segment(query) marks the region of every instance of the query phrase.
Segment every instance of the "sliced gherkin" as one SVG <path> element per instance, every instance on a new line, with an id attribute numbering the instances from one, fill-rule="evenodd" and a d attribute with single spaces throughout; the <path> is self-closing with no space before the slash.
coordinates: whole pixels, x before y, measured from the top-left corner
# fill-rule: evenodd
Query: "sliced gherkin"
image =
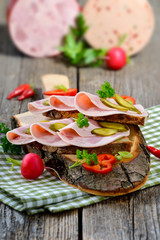
<path id="1" fill-rule="evenodd" d="M 107 137 L 108 136 L 115 135 L 113 134 L 117 133 L 118 130 L 114 129 L 104 128 L 97 128 L 95 129 L 94 129 L 90 132 L 93 134 L 99 136 Z"/>
<path id="2" fill-rule="evenodd" d="M 120 123 L 108 122 L 102 121 L 104 122 L 99 122 L 100 126 L 104 128 L 116 129 L 117 130 L 120 132 L 124 132 L 129 130 L 128 129 L 126 125 Z"/>
<path id="3" fill-rule="evenodd" d="M 63 128 L 69 124 L 59 123 L 53 123 L 55 124 L 51 124 L 49 127 L 49 129 L 56 132 L 60 129 Z"/>
<path id="4" fill-rule="evenodd" d="M 127 101 L 119 95 L 117 94 L 114 95 L 114 96 L 117 103 L 122 106 L 128 108 L 128 110 L 136 112 L 140 114 L 142 113 L 133 105 L 129 102 Z"/>
<path id="5" fill-rule="evenodd" d="M 108 107 L 116 109 L 122 111 L 128 111 L 129 109 L 125 107 L 112 103 L 107 100 L 107 99 L 102 98 L 100 99 L 102 103 Z"/>
<path id="6" fill-rule="evenodd" d="M 24 129 L 23 132 L 26 134 L 31 135 L 30 128 L 26 128 L 28 129 Z"/>
<path id="7" fill-rule="evenodd" d="M 49 100 L 45 100 L 47 101 L 43 102 L 43 105 L 48 106 L 50 106 Z"/>

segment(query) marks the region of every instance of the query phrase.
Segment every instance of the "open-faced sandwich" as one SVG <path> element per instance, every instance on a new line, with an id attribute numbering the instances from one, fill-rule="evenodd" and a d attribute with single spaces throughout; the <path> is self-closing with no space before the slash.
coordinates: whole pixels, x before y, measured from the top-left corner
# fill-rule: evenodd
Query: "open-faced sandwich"
<path id="1" fill-rule="evenodd" d="M 135 101 L 132 97 L 121 96 L 115 93 L 107 81 L 98 92 L 99 96 L 84 92 L 80 92 L 74 96 L 65 96 L 53 95 L 48 98 L 29 103 L 29 109 L 30 113 L 26 113 L 14 116 L 12 121 L 17 128 L 7 133 L 7 137 L 10 142 L 14 144 L 24 144 L 28 152 L 34 152 L 40 155 L 44 161 L 50 172 L 63 181 L 86 192 L 97 195 L 108 196 L 116 196 L 126 194 L 134 191 L 142 187 L 148 178 L 150 167 L 150 157 L 146 148 L 146 144 L 138 125 L 144 125 L 147 118 L 148 114 L 140 104 L 135 105 Z"/>

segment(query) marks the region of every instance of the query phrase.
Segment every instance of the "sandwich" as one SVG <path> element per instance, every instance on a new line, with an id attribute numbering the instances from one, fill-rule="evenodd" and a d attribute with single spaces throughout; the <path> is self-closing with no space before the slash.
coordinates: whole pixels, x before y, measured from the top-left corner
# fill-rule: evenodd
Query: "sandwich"
<path id="1" fill-rule="evenodd" d="M 12 126 L 16 128 L 7 133 L 8 140 L 14 144 L 24 144 L 26 152 L 34 152 L 41 156 L 49 172 L 50 172 L 61 180 L 81 190 L 91 194 L 102 196 L 117 196 L 126 194 L 137 190 L 143 186 L 147 180 L 150 169 L 150 157 L 146 147 L 146 143 L 138 125 L 144 125 L 149 115 L 140 104 L 136 105 L 127 101 L 119 95 L 114 93 L 114 97 L 105 97 L 102 85 L 102 89 L 99 96 L 84 92 L 79 92 L 75 97 L 61 96 L 52 96 L 48 99 L 44 99 L 29 103 L 29 112 L 13 116 L 12 121 Z M 108 84 L 105 83 L 106 89 Z"/>

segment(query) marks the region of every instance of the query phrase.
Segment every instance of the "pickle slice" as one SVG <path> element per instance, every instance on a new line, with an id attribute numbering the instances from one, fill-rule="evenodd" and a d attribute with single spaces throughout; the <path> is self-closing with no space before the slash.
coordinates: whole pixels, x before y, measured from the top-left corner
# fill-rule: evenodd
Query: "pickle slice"
<path id="1" fill-rule="evenodd" d="M 60 129 L 63 128 L 69 124 L 59 123 L 53 123 L 55 124 L 51 124 L 49 127 L 49 129 L 55 132 L 56 132 Z"/>
<path id="2" fill-rule="evenodd" d="M 120 123 L 108 122 L 99 122 L 100 126 L 104 128 L 116 129 L 117 130 L 120 132 L 124 132 L 129 130 L 128 129 L 126 125 Z"/>
<path id="3" fill-rule="evenodd" d="M 120 96 L 121 95 L 115 94 L 114 96 L 117 103 L 122 106 L 128 108 L 128 110 L 130 110 L 138 113 L 141 114 L 141 112 L 133 105 Z"/>
<path id="4" fill-rule="evenodd" d="M 93 134 L 99 136 L 107 137 L 108 136 L 115 135 L 113 134 L 117 133 L 118 130 L 114 129 L 104 128 L 97 128 L 95 129 L 94 129 L 90 132 Z"/>
<path id="5" fill-rule="evenodd" d="M 30 128 L 26 128 L 28 129 L 24 129 L 23 132 L 26 134 L 31 135 Z"/>
<path id="6" fill-rule="evenodd" d="M 102 103 L 108 107 L 116 109 L 122 111 L 128 111 L 129 109 L 125 107 L 112 103 L 107 100 L 103 98 L 100 99 Z"/>
<path id="7" fill-rule="evenodd" d="M 47 101 L 43 102 L 43 105 L 48 106 L 50 106 L 49 101 L 50 100 L 45 100 Z"/>

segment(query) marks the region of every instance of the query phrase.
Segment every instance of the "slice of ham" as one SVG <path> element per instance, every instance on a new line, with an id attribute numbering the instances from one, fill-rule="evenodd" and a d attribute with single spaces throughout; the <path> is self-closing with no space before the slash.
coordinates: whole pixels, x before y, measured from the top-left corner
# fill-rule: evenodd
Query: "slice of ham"
<path id="1" fill-rule="evenodd" d="M 28 125 L 18 128 L 15 129 L 8 132 L 7 131 L 7 135 L 6 135 L 9 142 L 13 143 L 11 144 L 20 145 L 27 144 L 35 141 L 32 135 L 26 134 L 24 131 L 28 129 L 29 127 L 30 129 L 30 125 Z"/>
<path id="2" fill-rule="evenodd" d="M 72 111 L 76 110 L 74 103 L 74 98 L 76 97 L 72 96 L 58 96 L 54 95 L 50 97 L 50 104 L 53 108 L 54 107 L 55 110 L 60 111 Z"/>
<path id="3" fill-rule="evenodd" d="M 68 143 L 69 144 L 74 145 L 80 147 L 88 148 L 97 147 L 103 146 L 112 142 L 119 138 L 129 136 L 130 132 L 130 130 L 129 130 L 125 132 L 117 132 L 116 134 L 106 137 L 97 136 L 92 134 L 91 132 L 92 130 L 100 127 L 96 121 L 90 120 L 89 121 L 89 127 L 85 127 L 81 128 L 78 127 L 76 122 L 72 123 L 69 125 L 60 130 L 60 131 L 58 134 L 62 140 Z"/>
<path id="4" fill-rule="evenodd" d="M 47 112 L 51 110 L 64 111 L 72 111 L 76 110 L 75 106 L 74 105 L 74 98 L 76 97 L 68 96 L 58 96 L 54 95 L 49 98 L 48 98 L 50 106 L 45 106 L 44 103 L 47 99 L 44 99 L 32 102 L 29 103 L 28 106 L 29 111 L 34 114 L 43 113 Z"/>
<path id="5" fill-rule="evenodd" d="M 59 54 L 60 52 L 57 47 L 62 45 L 62 41 L 64 36 L 68 33 L 70 26 L 74 26 L 76 18 L 79 12 L 79 5 L 76 0 L 28 0 L 24 1 L 20 0 L 10 0 L 8 7 L 7 16 L 9 31 L 12 40 L 16 47 L 22 52 L 30 56 L 34 57 L 38 57 L 53 56 Z"/>
<path id="6" fill-rule="evenodd" d="M 35 114 L 47 112 L 55 108 L 52 106 L 48 106 L 44 105 L 44 102 L 48 99 L 43 99 L 41 100 L 40 100 L 28 103 L 28 108 L 31 113 Z"/>
<path id="7" fill-rule="evenodd" d="M 57 123 L 61 123 L 68 124 L 72 123 L 74 121 L 71 119 L 63 119 L 61 120 L 55 120 L 48 122 L 44 122 L 32 124 L 30 130 L 31 128 L 31 133 L 33 137 L 35 140 L 36 141 L 44 145 L 56 147 L 61 147 L 68 146 L 71 144 L 67 144 L 69 143 L 63 141 L 56 132 L 53 131 L 49 128 L 51 124 Z"/>
<path id="8" fill-rule="evenodd" d="M 101 48 L 110 49 L 118 45 L 120 38 L 126 35 L 126 39 L 121 46 L 127 53 L 129 55 L 133 55 L 137 53 L 143 49 L 148 43 L 153 33 L 154 27 L 154 15 L 151 7 L 147 0 L 88 0 L 84 6 L 83 13 L 86 23 L 90 27 L 86 33 L 85 37 L 89 44 L 94 48 Z"/>
<path id="9" fill-rule="evenodd" d="M 79 92 L 75 97 L 75 106 L 77 110 L 87 116 L 93 117 L 97 117 L 108 116 L 116 114 L 124 114 L 132 116 L 141 117 L 147 117 L 148 115 L 148 113 L 144 110 L 143 106 L 139 104 L 135 105 L 134 105 L 141 113 L 141 114 L 131 111 L 120 111 L 116 109 L 110 108 L 104 105 L 101 101 L 99 97 L 99 96 L 94 95 L 86 92 Z M 115 100 L 109 98 L 107 100 L 115 104 L 117 104 Z"/>

